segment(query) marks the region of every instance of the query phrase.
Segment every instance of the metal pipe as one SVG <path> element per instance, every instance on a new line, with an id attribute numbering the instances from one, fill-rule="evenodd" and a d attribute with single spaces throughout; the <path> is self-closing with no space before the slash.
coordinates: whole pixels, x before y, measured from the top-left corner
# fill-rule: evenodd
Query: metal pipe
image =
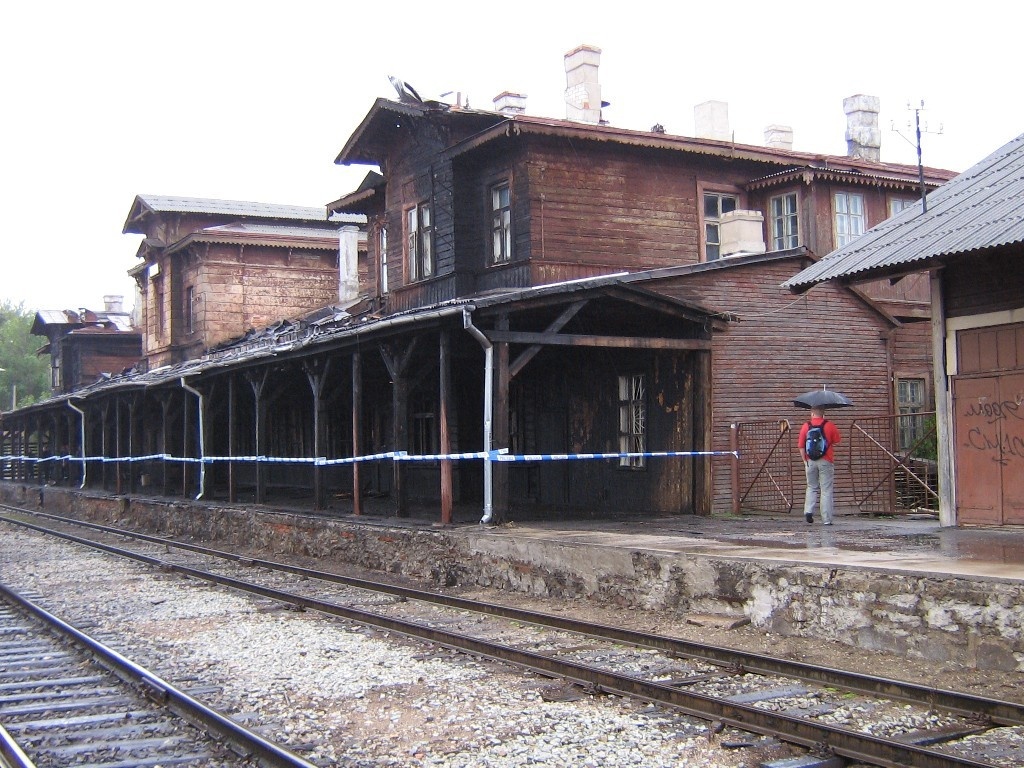
<path id="1" fill-rule="evenodd" d="M 81 464 L 82 466 L 80 490 L 85 488 L 87 476 L 86 447 L 85 440 L 85 412 L 73 404 L 70 399 L 66 401 L 68 407 L 80 415 L 80 440 Z"/>
<path id="2" fill-rule="evenodd" d="M 182 389 L 196 395 L 198 402 L 198 442 L 197 451 L 200 467 L 199 490 L 195 498 L 197 500 L 202 498 L 205 492 L 205 476 L 206 464 L 203 460 L 204 456 L 205 435 L 204 430 L 204 401 L 203 396 L 200 391 L 188 385 L 186 381 L 185 377 L 181 377 L 180 382 Z"/>
<path id="3" fill-rule="evenodd" d="M 492 447 L 493 389 L 493 346 L 484 334 L 472 323 L 470 307 L 463 307 L 463 326 L 483 347 L 485 354 L 483 420 L 483 450 L 488 454 L 484 459 L 484 514 L 480 521 L 481 525 L 488 524 L 493 518 L 493 473 L 492 460 L 490 454 Z"/>

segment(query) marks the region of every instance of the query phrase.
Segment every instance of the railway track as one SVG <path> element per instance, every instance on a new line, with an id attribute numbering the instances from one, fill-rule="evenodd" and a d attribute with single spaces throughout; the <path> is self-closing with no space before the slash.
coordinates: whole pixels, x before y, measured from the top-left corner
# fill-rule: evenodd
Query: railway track
<path id="1" fill-rule="evenodd" d="M 236 766 L 270 766 L 312 768 L 312 764 L 263 738 L 200 703 L 195 698 L 65 622 L 7 586 L 0 585 L 0 764 L 17 768 L 85 765 L 95 768 L 143 768 L 147 766 L 203 766 L 207 768 L 232 768 Z"/>
<path id="2" fill-rule="evenodd" d="M 582 692 L 603 692 L 638 698 L 708 721 L 712 728 L 730 727 L 772 736 L 820 754 L 878 766 L 1007 766 L 1024 764 L 1021 737 L 1024 707 L 1013 703 L 698 644 L 660 636 L 343 576 L 26 510 L 16 510 L 49 523 L 45 526 L 8 516 L 1 519 L 156 567 L 283 603 L 418 638 L 431 643 L 530 669 Z M 91 530 L 91 539 L 66 532 L 70 525 Z M 109 542 L 134 539 L 133 551 Z"/>

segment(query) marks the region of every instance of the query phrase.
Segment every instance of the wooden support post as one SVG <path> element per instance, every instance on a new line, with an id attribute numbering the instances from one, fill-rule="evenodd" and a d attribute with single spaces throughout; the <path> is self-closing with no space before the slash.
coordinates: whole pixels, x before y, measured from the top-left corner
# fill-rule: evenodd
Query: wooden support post
<path id="1" fill-rule="evenodd" d="M 399 354 L 394 353 L 382 344 L 380 348 L 381 355 L 392 381 L 392 403 L 393 451 L 406 451 L 408 447 L 408 398 L 409 384 L 406 373 L 411 358 L 419 337 L 413 337 L 404 351 Z M 407 490 L 404 483 L 404 461 L 393 461 L 393 485 L 392 492 L 394 496 L 396 514 L 400 517 L 407 517 L 409 513 L 408 509 Z"/>
<path id="2" fill-rule="evenodd" d="M 108 431 L 109 401 L 104 401 L 101 410 L 101 435 L 100 456 L 105 458 L 109 456 Z M 108 462 L 102 460 L 101 465 L 101 489 L 105 491 L 108 490 Z"/>
<path id="3" fill-rule="evenodd" d="M 712 447 L 712 363 L 710 351 L 699 351 L 693 353 L 695 360 L 694 390 L 692 394 L 694 405 L 694 451 L 710 451 Z M 693 502 L 695 515 L 711 516 L 713 501 L 712 476 L 712 460 L 710 456 L 699 456 L 693 458 L 694 478 L 694 497 Z"/>
<path id="4" fill-rule="evenodd" d="M 440 452 L 444 454 L 451 454 L 451 444 L 449 422 L 451 407 L 450 332 L 443 329 L 440 334 L 439 347 L 439 406 Z M 452 460 L 442 458 L 440 465 L 441 525 L 448 525 L 452 524 L 453 500 Z"/>
<path id="5" fill-rule="evenodd" d="M 263 394 L 269 371 L 264 368 L 262 375 L 254 374 L 246 374 L 254 397 L 254 424 L 255 456 L 261 456 L 264 449 L 264 437 L 267 406 Z M 260 504 L 265 503 L 266 499 L 265 478 L 265 470 L 262 463 L 257 462 L 254 468 L 255 480 L 255 503 Z"/>
<path id="6" fill-rule="evenodd" d="M 136 413 L 138 406 L 138 396 L 134 395 L 130 395 L 128 399 L 128 448 L 127 452 L 129 457 L 134 457 L 136 452 L 136 444 L 135 440 L 136 428 Z M 127 492 L 134 495 L 135 489 L 136 468 L 134 462 L 127 463 Z"/>
<path id="7" fill-rule="evenodd" d="M 171 398 L 172 397 L 169 393 L 161 403 L 162 420 L 161 424 L 160 445 L 160 453 L 166 457 L 168 451 L 168 424 L 170 416 Z M 162 488 L 161 492 L 163 496 L 169 495 L 169 485 L 170 481 L 169 462 L 165 457 L 162 461 L 162 475 L 161 484 Z"/>
<path id="8" fill-rule="evenodd" d="M 304 363 L 303 368 L 312 393 L 313 401 L 313 457 L 321 457 L 323 449 L 323 392 L 330 366 L 330 357 L 321 361 L 314 360 Z M 326 508 L 326 496 L 323 479 L 323 466 L 313 464 L 313 479 L 314 509 L 318 511 Z"/>
<path id="9" fill-rule="evenodd" d="M 120 399 L 114 394 L 114 427 L 115 433 L 114 446 L 115 458 L 120 459 L 124 455 L 122 439 L 123 428 L 121 415 L 122 411 Z M 118 461 L 114 463 L 115 481 L 115 493 L 119 495 L 123 493 L 123 484 L 124 466 L 122 462 Z"/>
<path id="10" fill-rule="evenodd" d="M 362 376 L 361 353 L 357 351 L 352 355 L 352 450 L 353 458 L 362 455 L 361 425 L 362 403 Z M 362 514 L 360 475 L 360 462 L 353 462 L 352 467 L 353 507 L 353 514 L 357 516 Z"/>
<path id="11" fill-rule="evenodd" d="M 227 415 L 228 423 L 228 452 L 229 460 L 227 464 L 228 500 L 232 504 L 237 502 L 236 475 L 236 463 L 232 460 L 237 452 L 236 376 L 228 375 L 228 411 Z"/>

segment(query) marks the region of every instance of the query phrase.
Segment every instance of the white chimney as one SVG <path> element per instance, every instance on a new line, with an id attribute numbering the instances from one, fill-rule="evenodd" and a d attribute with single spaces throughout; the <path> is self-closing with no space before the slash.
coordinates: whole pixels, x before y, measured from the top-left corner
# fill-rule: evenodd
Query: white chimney
<path id="1" fill-rule="evenodd" d="M 728 111 L 728 104 L 724 102 L 711 100 L 694 106 L 695 134 L 696 138 L 702 138 L 728 141 L 732 138 L 729 124 Z"/>
<path id="2" fill-rule="evenodd" d="M 508 116 L 512 116 L 525 113 L 526 109 L 526 95 L 522 94 L 505 91 L 493 98 L 495 111 Z"/>
<path id="3" fill-rule="evenodd" d="M 338 294 L 339 302 L 343 304 L 359 296 L 358 270 L 358 255 L 359 231 L 356 226 L 345 226 L 340 229 L 339 248 L 339 289 Z"/>
<path id="4" fill-rule="evenodd" d="M 773 124 L 766 127 L 764 133 L 765 146 L 771 148 L 790 150 L 793 148 L 793 130 L 790 126 L 776 125 Z"/>
<path id="5" fill-rule="evenodd" d="M 123 295 L 104 295 L 103 298 L 106 313 L 123 313 Z"/>
<path id="6" fill-rule="evenodd" d="M 875 161 L 880 161 L 881 133 L 878 126 L 878 117 L 880 109 L 880 101 L 878 97 L 865 95 L 855 95 L 844 99 L 843 106 L 847 119 L 846 139 L 847 143 L 847 155 L 852 158 L 858 158 Z"/>
<path id="7" fill-rule="evenodd" d="M 601 89 L 598 79 L 598 69 L 600 61 L 601 49 L 590 45 L 582 45 L 565 54 L 564 61 L 567 83 L 565 94 L 566 110 L 566 119 L 594 123 L 602 122 L 601 112 L 602 108 Z"/>
<path id="8" fill-rule="evenodd" d="M 747 254 L 761 254 L 766 252 L 766 245 L 764 241 L 763 230 L 764 217 L 760 211 L 740 210 L 735 210 L 722 214 L 720 228 L 720 254 L 722 258 Z"/>

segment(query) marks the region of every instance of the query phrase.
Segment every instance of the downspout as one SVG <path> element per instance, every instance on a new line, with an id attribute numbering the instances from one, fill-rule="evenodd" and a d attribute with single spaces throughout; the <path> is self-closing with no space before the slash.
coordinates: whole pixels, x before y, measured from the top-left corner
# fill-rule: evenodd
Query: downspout
<path id="1" fill-rule="evenodd" d="M 80 443 L 82 474 L 81 482 L 79 489 L 84 489 L 87 477 L 87 470 L 85 436 L 86 432 L 85 427 L 85 415 L 84 411 L 73 404 L 70 399 L 66 401 L 68 407 L 80 415 Z"/>
<path id="2" fill-rule="evenodd" d="M 195 497 L 196 500 L 201 499 L 205 492 L 205 473 L 206 465 L 204 460 L 203 462 L 205 440 L 203 415 L 204 411 L 204 402 L 203 395 L 196 389 L 187 384 L 185 377 L 181 377 L 180 382 L 182 389 L 195 395 L 198 401 L 198 444 L 197 449 L 200 467 L 199 491 Z"/>
<path id="3" fill-rule="evenodd" d="M 472 323 L 470 307 L 463 307 L 463 326 L 480 344 L 483 348 L 485 353 L 483 409 L 483 450 L 488 454 L 484 459 L 484 514 L 480 521 L 480 525 L 489 524 L 493 516 L 493 468 L 490 453 L 492 446 L 493 390 L 493 346 L 483 333 Z"/>

